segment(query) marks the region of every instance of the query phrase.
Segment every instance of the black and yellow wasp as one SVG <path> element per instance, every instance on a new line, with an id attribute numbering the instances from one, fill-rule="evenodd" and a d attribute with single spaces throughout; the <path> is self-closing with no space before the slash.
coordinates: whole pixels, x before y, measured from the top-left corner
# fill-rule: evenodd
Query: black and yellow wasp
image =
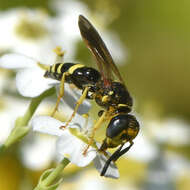
<path id="1" fill-rule="evenodd" d="M 58 106 L 59 102 L 62 97 L 64 93 L 64 83 L 70 83 L 74 84 L 77 88 L 82 90 L 82 94 L 80 98 L 77 102 L 75 109 L 71 117 L 68 121 L 66 125 L 67 126 L 74 116 L 78 108 L 85 98 L 95 100 L 98 105 L 104 109 L 99 112 L 99 119 L 95 124 L 92 131 L 87 149 L 93 143 L 93 139 L 96 131 L 101 125 L 105 121 L 109 121 L 106 131 L 106 137 L 103 141 L 99 151 L 105 152 L 106 149 L 111 148 L 119 147 L 108 159 L 101 173 L 102 176 L 104 176 L 111 162 L 111 161 L 115 161 L 129 150 L 133 144 L 133 140 L 137 135 L 139 131 L 139 124 L 135 117 L 128 113 L 131 111 L 133 103 L 132 99 L 116 66 L 105 44 L 101 38 L 97 31 L 93 26 L 84 16 L 80 15 L 78 23 L 82 38 L 92 53 L 95 58 L 99 71 L 95 69 L 81 64 L 69 63 L 57 63 L 51 66 L 46 72 L 44 76 L 55 79 L 61 81 L 60 91 L 56 106 L 53 113 L 54 114 Z M 124 144 L 129 142 L 130 146 L 123 148 Z"/>

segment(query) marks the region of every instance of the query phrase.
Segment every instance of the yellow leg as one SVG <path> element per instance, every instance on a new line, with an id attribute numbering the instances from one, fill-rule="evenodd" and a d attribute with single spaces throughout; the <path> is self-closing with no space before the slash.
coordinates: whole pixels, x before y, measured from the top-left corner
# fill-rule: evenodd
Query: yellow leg
<path id="1" fill-rule="evenodd" d="M 61 79 L 60 86 L 59 94 L 57 100 L 56 105 L 51 115 L 53 117 L 57 110 L 62 97 L 63 97 L 64 93 L 64 88 L 65 76 L 69 73 L 65 72 L 62 77 Z"/>
<path id="2" fill-rule="evenodd" d="M 107 116 L 107 111 L 105 111 L 95 124 L 93 127 L 90 138 L 88 144 L 87 148 L 84 150 L 83 154 L 85 155 L 86 154 L 89 147 L 93 144 L 94 140 L 95 133 L 97 129 L 99 129 L 101 125 L 104 121 Z"/>
<path id="3" fill-rule="evenodd" d="M 82 94 L 78 101 L 77 100 L 75 108 L 70 118 L 66 123 L 65 126 L 61 126 L 60 128 L 66 128 L 71 121 L 75 115 L 79 107 L 83 102 L 87 95 L 89 88 L 87 87 L 85 87 L 85 89 Z"/>
<path id="4" fill-rule="evenodd" d="M 85 129 L 87 129 L 89 117 L 89 114 L 87 113 L 85 114 L 84 114 L 81 116 L 85 118 L 84 130 Z"/>

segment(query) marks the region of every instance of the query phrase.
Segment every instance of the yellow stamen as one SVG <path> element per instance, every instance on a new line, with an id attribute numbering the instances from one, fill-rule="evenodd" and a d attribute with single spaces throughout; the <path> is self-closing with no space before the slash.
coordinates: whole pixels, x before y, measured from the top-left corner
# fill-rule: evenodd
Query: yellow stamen
<path id="1" fill-rule="evenodd" d="M 59 46 L 58 46 L 54 49 L 53 50 L 57 55 L 62 57 L 63 55 L 64 57 L 65 52 L 61 50 L 63 49 Z"/>

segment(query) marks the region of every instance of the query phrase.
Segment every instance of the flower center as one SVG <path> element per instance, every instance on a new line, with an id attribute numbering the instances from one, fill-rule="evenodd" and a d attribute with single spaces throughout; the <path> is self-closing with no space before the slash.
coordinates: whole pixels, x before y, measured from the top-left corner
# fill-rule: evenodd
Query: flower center
<path id="1" fill-rule="evenodd" d="M 75 128 L 69 128 L 70 133 L 82 141 L 86 144 L 88 145 L 89 144 L 89 140 L 90 140 L 88 136 L 83 132 L 82 132 Z M 90 145 L 94 148 L 97 149 L 98 149 L 98 148 L 95 141 Z"/>
<path id="2" fill-rule="evenodd" d="M 26 39 L 37 40 L 40 38 L 42 38 L 48 34 L 48 32 L 46 28 L 44 27 L 40 21 L 33 21 L 29 20 L 26 18 L 22 18 L 18 24 L 16 25 L 15 30 L 15 31 L 18 36 Z"/>

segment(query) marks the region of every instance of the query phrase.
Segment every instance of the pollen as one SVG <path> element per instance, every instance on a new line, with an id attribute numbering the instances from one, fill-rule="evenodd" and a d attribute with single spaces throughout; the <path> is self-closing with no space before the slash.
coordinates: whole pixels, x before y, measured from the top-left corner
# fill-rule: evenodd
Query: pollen
<path id="1" fill-rule="evenodd" d="M 68 72 L 70 73 L 68 74 L 73 74 L 73 73 L 76 69 L 84 67 L 85 66 L 81 64 L 77 64 L 69 68 Z"/>

